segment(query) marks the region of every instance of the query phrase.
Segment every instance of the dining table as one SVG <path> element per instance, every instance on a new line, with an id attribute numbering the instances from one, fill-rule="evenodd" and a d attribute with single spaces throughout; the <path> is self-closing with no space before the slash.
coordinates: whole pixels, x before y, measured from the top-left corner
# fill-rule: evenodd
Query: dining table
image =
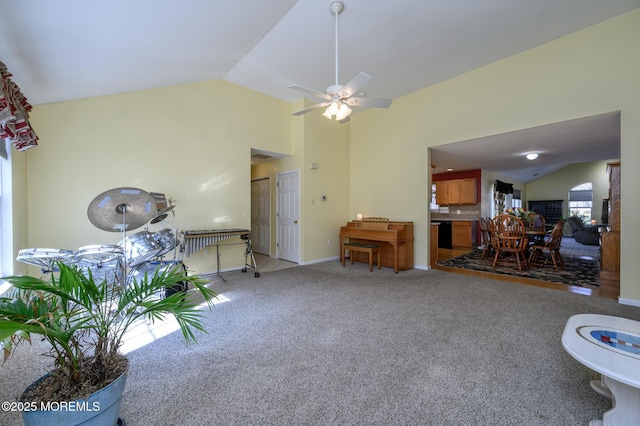
<path id="1" fill-rule="evenodd" d="M 529 241 L 531 242 L 536 241 L 540 241 L 544 240 L 544 236 L 548 234 L 548 231 L 543 227 L 528 227 L 526 228 L 525 229 L 525 235 L 529 237 Z"/>

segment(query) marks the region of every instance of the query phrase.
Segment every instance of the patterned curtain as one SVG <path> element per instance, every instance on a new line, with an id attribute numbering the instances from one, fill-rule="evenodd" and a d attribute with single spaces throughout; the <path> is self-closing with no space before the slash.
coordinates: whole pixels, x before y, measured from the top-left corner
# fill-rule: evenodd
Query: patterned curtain
<path id="1" fill-rule="evenodd" d="M 10 78 L 12 75 L 8 70 L 4 63 L 0 62 L 0 139 L 8 139 L 15 147 L 18 151 L 24 151 L 30 148 L 37 146 L 38 137 L 31 127 L 28 118 L 28 113 L 32 108 L 18 87 Z"/>

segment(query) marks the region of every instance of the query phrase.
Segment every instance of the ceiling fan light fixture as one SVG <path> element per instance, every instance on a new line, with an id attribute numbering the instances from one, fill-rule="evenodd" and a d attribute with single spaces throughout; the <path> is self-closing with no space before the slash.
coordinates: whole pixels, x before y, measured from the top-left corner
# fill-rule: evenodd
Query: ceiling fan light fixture
<path id="1" fill-rule="evenodd" d="M 329 119 L 338 114 L 339 110 L 339 105 L 338 101 L 333 100 L 322 115 Z"/>
<path id="2" fill-rule="evenodd" d="M 326 109 L 322 115 L 330 120 L 334 118 L 338 121 L 344 120 L 346 118 L 351 114 L 352 110 L 344 103 L 338 100 L 339 101 L 332 101 L 330 105 Z"/>
<path id="3" fill-rule="evenodd" d="M 538 158 L 539 154 L 535 152 L 531 152 L 526 154 L 526 158 L 529 160 L 534 160 Z"/>
<path id="4" fill-rule="evenodd" d="M 340 103 L 338 108 L 338 112 L 336 114 L 335 118 L 337 121 L 341 121 L 348 117 L 351 113 L 352 111 L 346 104 L 342 103 Z"/>

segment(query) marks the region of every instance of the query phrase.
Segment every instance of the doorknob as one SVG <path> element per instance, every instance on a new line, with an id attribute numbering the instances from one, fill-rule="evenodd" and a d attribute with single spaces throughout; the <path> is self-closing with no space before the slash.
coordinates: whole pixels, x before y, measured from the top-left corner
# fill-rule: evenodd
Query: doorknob
<path id="1" fill-rule="evenodd" d="M 298 222 L 298 220 L 294 220 L 294 222 L 292 223 L 297 224 Z"/>

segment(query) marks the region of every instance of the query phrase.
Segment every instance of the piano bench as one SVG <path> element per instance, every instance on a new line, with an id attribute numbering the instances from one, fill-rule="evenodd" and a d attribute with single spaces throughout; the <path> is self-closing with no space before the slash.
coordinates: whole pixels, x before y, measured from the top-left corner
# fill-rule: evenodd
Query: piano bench
<path id="1" fill-rule="evenodd" d="M 351 252 L 363 252 L 368 253 L 369 259 L 369 271 L 372 272 L 373 270 L 373 255 L 377 253 L 377 264 L 379 270 L 381 267 L 380 246 L 375 244 L 355 243 L 343 243 L 342 266 L 345 266 L 346 252 L 348 250 Z M 354 257 L 350 253 L 350 261 L 352 265 L 354 262 Z"/>

